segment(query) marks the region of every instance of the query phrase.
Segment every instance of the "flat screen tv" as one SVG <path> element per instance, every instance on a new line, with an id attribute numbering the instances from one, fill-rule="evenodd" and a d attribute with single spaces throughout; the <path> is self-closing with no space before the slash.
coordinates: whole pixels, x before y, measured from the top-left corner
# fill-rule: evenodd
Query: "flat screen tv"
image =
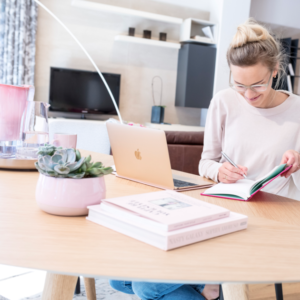
<path id="1" fill-rule="evenodd" d="M 49 97 L 50 111 L 55 112 L 77 113 L 84 114 L 105 114 L 116 115 L 117 113 L 107 90 L 102 80 L 96 72 L 51 67 L 50 76 L 50 92 Z M 102 73 L 110 88 L 117 104 L 119 106 L 120 85 L 121 75 L 118 74 Z"/>

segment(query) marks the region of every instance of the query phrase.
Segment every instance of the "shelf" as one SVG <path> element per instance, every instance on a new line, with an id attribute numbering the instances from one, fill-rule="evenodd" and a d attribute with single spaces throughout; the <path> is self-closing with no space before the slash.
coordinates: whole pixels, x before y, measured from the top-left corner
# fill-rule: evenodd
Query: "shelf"
<path id="1" fill-rule="evenodd" d="M 72 2 L 72 6 L 73 6 L 84 9 L 88 9 L 94 11 L 98 11 L 114 13 L 123 15 L 139 17 L 152 20 L 169 23 L 178 24 L 178 25 L 182 24 L 183 20 L 184 19 L 173 17 L 142 11 L 131 9 L 121 7 L 117 6 L 103 4 L 89 1 L 81 0 L 73 0 Z"/>
<path id="2" fill-rule="evenodd" d="M 182 26 L 181 25 L 180 38 L 180 42 L 188 42 L 210 44 L 216 44 L 214 35 L 215 33 L 215 28 L 216 24 L 215 23 L 204 20 L 203 20 L 191 18 L 184 20 Z M 207 37 L 202 30 L 205 27 L 210 27 L 211 32 L 213 37 L 213 39 L 207 38 Z M 200 39 L 193 39 L 192 37 L 197 35 Z"/>
<path id="3" fill-rule="evenodd" d="M 207 39 L 203 39 L 203 41 L 199 40 L 201 39 L 197 40 L 192 38 L 188 39 L 185 40 L 180 42 L 186 43 L 190 42 L 195 43 L 205 44 L 216 45 L 216 43 L 212 41 L 208 41 Z"/>
<path id="4" fill-rule="evenodd" d="M 116 41 L 128 42 L 154 46 L 166 47 L 167 48 L 179 49 L 181 48 L 181 44 L 180 43 L 170 42 L 166 42 L 152 39 L 148 39 L 136 37 L 129 36 L 123 35 L 118 35 L 114 37 Z"/>
<path id="5" fill-rule="evenodd" d="M 190 18 L 190 19 L 192 23 L 196 23 L 201 25 L 210 26 L 215 26 L 216 24 L 216 23 L 205 20 L 200 19 Z"/>

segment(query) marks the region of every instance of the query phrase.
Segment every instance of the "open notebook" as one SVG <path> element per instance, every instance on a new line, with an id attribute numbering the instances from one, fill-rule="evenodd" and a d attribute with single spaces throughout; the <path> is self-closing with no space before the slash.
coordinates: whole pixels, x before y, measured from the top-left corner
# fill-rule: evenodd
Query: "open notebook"
<path id="1" fill-rule="evenodd" d="M 200 195 L 208 196 L 225 198 L 237 200 L 244 200 L 246 201 L 252 197 L 256 193 L 276 178 L 286 171 L 292 166 L 286 167 L 286 163 L 281 165 L 277 166 L 271 171 L 267 174 L 261 178 L 255 181 L 247 179 L 243 179 L 239 180 L 235 183 L 229 184 L 220 183 L 208 189 Z"/>

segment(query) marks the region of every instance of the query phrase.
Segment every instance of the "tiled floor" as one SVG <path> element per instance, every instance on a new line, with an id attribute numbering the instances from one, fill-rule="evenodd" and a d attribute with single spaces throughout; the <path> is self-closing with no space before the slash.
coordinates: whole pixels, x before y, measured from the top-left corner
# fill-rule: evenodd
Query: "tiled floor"
<path id="1" fill-rule="evenodd" d="M 37 271 L 29 269 L 0 265 L 0 300 L 41 300 L 41 294 L 43 289 L 46 272 L 42 271 Z M 131 295 L 127 295 L 116 291 L 111 288 L 108 283 L 108 280 L 104 279 L 96 279 L 96 284 L 97 300 L 138 300 L 137 296 Z M 87 300 L 84 287 L 83 280 L 81 280 L 81 294 L 74 296 L 73 300 Z"/>

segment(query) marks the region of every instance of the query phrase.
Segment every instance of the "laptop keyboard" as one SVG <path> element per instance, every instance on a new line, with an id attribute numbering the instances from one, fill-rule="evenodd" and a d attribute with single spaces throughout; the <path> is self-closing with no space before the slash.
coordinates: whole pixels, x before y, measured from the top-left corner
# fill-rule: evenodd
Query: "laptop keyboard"
<path id="1" fill-rule="evenodd" d="M 192 183 L 176 179 L 173 178 L 174 186 L 177 188 L 183 187 L 196 186 L 197 184 Z"/>

